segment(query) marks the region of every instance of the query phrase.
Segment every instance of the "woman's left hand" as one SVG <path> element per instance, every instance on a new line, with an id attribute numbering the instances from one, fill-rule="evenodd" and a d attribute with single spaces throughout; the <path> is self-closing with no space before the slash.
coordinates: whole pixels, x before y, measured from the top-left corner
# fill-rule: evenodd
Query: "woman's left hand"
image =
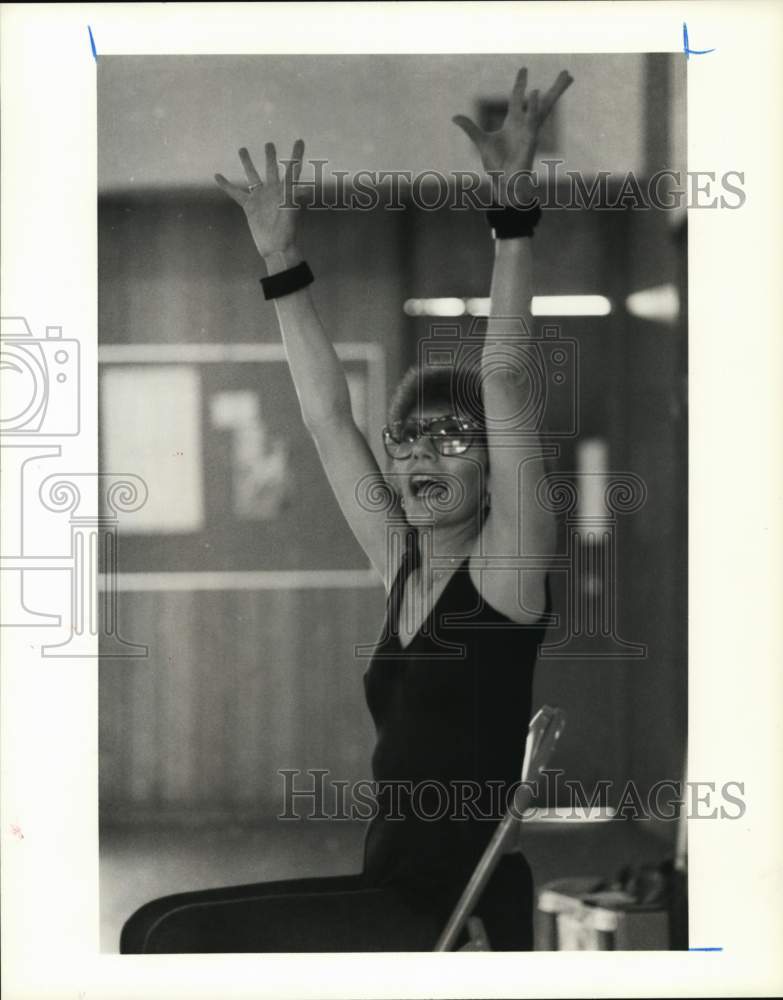
<path id="1" fill-rule="evenodd" d="M 561 71 L 555 82 L 542 97 L 536 88 L 526 95 L 527 79 L 527 70 L 524 66 L 519 71 L 510 97 L 507 115 L 501 129 L 494 132 L 485 132 L 469 118 L 463 115 L 456 116 L 451 120 L 466 133 L 478 150 L 484 167 L 493 179 L 498 197 L 502 198 L 505 185 L 498 183 L 501 175 L 506 177 L 532 168 L 540 128 L 563 93 L 574 81 L 567 71 Z"/>

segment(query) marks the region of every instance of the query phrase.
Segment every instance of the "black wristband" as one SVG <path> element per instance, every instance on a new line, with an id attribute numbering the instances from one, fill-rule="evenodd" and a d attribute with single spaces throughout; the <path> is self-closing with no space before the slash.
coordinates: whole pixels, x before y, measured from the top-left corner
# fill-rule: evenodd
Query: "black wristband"
<path id="1" fill-rule="evenodd" d="M 296 266 L 260 279 L 266 301 L 277 298 L 293 293 L 304 288 L 314 281 L 314 276 L 306 261 L 302 261 Z"/>
<path id="2" fill-rule="evenodd" d="M 504 239 L 524 237 L 532 237 L 536 226 L 542 215 L 542 211 L 538 202 L 528 208 L 517 208 L 506 206 L 497 206 L 487 210 L 486 214 L 490 226 L 493 230 L 496 239 Z"/>

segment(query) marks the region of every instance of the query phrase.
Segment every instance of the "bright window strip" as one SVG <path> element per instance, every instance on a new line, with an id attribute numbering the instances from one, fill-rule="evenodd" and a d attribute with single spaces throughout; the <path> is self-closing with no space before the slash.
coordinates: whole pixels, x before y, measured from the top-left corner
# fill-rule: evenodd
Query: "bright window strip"
<path id="1" fill-rule="evenodd" d="M 612 310 L 612 303 L 607 297 L 600 295 L 560 295 L 556 296 L 534 296 L 532 300 L 532 316 L 602 316 L 610 314 Z M 488 316 L 490 304 L 489 298 L 423 298 L 405 300 L 404 311 L 408 316 L 454 317 L 467 314 L 473 316 Z"/>
<path id="2" fill-rule="evenodd" d="M 679 293 L 675 285 L 671 283 L 661 285 L 639 290 L 630 294 L 626 300 L 626 308 L 629 313 L 640 318 L 667 323 L 674 323 L 678 318 L 680 311 Z"/>
<path id="3" fill-rule="evenodd" d="M 464 315 L 466 311 L 466 299 L 453 298 L 440 298 L 408 299 L 404 304 L 404 312 L 410 316 L 423 316 L 454 317 Z"/>

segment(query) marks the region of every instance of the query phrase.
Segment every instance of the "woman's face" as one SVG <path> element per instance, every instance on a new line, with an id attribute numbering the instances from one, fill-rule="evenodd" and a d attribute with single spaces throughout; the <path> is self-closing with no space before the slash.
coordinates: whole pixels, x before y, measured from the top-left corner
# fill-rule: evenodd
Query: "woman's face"
<path id="1" fill-rule="evenodd" d="M 409 457 L 392 459 L 392 472 L 403 499 L 408 520 L 430 521 L 439 524 L 455 524 L 474 520 L 485 504 L 489 489 L 488 478 L 488 454 L 483 438 L 475 442 L 462 454 L 445 455 L 440 452 L 431 436 L 424 434 L 413 442 Z M 434 403 L 409 414 L 407 419 L 418 417 L 422 419 L 453 416 L 455 412 L 445 403 Z"/>

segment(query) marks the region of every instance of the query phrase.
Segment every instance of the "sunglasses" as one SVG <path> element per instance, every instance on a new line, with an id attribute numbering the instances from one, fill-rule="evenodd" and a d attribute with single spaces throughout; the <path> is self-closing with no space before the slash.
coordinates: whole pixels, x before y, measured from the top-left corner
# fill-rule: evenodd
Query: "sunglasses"
<path id="1" fill-rule="evenodd" d="M 461 455 L 479 440 L 483 440 L 484 428 L 479 422 L 453 415 L 420 419 L 410 418 L 404 421 L 397 421 L 384 427 L 382 433 L 385 450 L 392 459 L 405 459 L 411 456 L 415 442 L 421 437 L 426 435 L 433 443 L 439 453 L 444 456 Z"/>

